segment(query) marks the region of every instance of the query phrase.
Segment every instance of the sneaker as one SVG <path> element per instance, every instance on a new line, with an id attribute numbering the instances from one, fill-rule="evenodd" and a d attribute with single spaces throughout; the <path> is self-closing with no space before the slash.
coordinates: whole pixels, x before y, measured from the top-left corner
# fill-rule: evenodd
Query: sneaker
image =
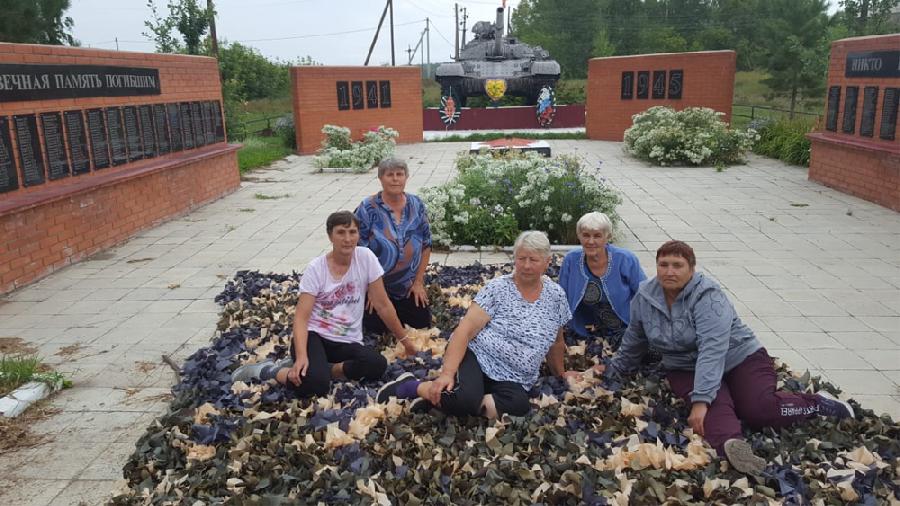
<path id="1" fill-rule="evenodd" d="M 402 383 L 415 380 L 415 376 L 409 372 L 405 372 L 394 380 L 386 383 L 379 389 L 374 400 L 378 403 L 386 403 L 390 397 L 397 397 L 397 387 Z"/>
<path id="2" fill-rule="evenodd" d="M 747 474 L 758 475 L 766 468 L 766 461 L 760 457 L 755 455 L 750 444 L 744 440 L 740 439 L 730 439 L 724 443 L 724 450 L 727 459 L 734 468 L 738 471 Z"/>
<path id="3" fill-rule="evenodd" d="M 429 412 L 433 406 L 429 401 L 420 397 L 413 400 L 409 405 L 409 409 L 410 413 L 419 414 L 423 414 Z"/>
<path id="4" fill-rule="evenodd" d="M 844 401 L 838 399 L 826 391 L 820 391 L 815 394 L 819 398 L 818 405 L 818 413 L 823 416 L 835 417 L 839 419 L 850 418 L 855 418 L 855 413 L 851 405 Z"/>
<path id="5" fill-rule="evenodd" d="M 266 360 L 255 364 L 246 364 L 239 367 L 231 373 L 232 382 L 240 381 L 247 382 L 254 379 L 260 381 L 262 372 L 265 368 L 276 365 L 273 360 Z"/>

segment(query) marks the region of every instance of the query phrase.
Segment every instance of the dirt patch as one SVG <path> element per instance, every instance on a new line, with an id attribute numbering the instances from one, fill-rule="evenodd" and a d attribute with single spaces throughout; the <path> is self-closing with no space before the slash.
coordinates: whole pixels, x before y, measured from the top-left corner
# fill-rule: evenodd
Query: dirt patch
<path id="1" fill-rule="evenodd" d="M 125 262 L 128 264 L 132 264 L 146 262 L 154 260 L 156 258 L 151 257 L 148 257 L 144 258 L 132 259 Z"/>
<path id="2" fill-rule="evenodd" d="M 156 369 L 161 364 L 143 361 L 135 362 L 136 369 L 143 374 L 147 374 Z"/>
<path id="3" fill-rule="evenodd" d="M 49 397 L 32 405 L 22 414 L 14 418 L 0 417 L 0 454 L 4 454 L 34 447 L 52 441 L 52 436 L 44 434 L 35 434 L 29 430 L 37 422 L 55 415 L 63 410 L 59 408 L 50 406 Z"/>
<path id="4" fill-rule="evenodd" d="M 28 345 L 25 341 L 18 337 L 0 337 L 0 354 L 5 355 L 31 355 L 36 353 L 37 349 Z"/>
<path id="5" fill-rule="evenodd" d="M 60 356 L 66 358 L 71 358 L 84 347 L 79 343 L 75 343 L 61 348 L 55 353 L 56 356 Z"/>

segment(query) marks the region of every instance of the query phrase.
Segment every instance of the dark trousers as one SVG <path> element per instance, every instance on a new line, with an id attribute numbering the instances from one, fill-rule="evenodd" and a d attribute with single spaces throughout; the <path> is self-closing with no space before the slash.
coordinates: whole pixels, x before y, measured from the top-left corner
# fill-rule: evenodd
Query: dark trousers
<path id="1" fill-rule="evenodd" d="M 321 396 L 327 394 L 330 388 L 331 376 L 331 364 L 342 362 L 344 373 L 349 379 L 356 380 L 381 378 L 387 367 L 387 360 L 372 347 L 359 344 L 338 343 L 323 338 L 315 332 L 309 331 L 307 341 L 307 354 L 309 362 L 306 376 L 301 378 L 302 382 L 298 387 L 288 381 L 288 386 L 292 386 L 297 397 Z M 295 351 L 292 343 L 291 350 L 292 358 L 296 359 Z"/>
<path id="2" fill-rule="evenodd" d="M 420 329 L 431 327 L 431 312 L 427 305 L 423 307 L 416 306 L 414 297 L 411 295 L 403 299 L 396 300 L 389 297 L 397 313 L 398 318 L 402 325 L 408 325 L 413 328 Z M 367 333 L 383 334 L 389 331 L 375 310 L 373 308 L 372 312 L 365 311 L 363 321 L 363 328 Z"/>
<path id="3" fill-rule="evenodd" d="M 724 443 L 730 438 L 743 439 L 741 422 L 755 430 L 766 427 L 781 428 L 789 426 L 798 421 L 815 417 L 818 410 L 817 396 L 810 394 L 776 391 L 777 379 L 772 359 L 763 347 L 723 376 L 723 380 L 716 397 L 710 405 L 704 421 L 705 440 L 722 456 Z M 668 371 L 667 377 L 673 392 L 684 399 L 690 409 L 691 403 L 690 396 L 693 389 L 694 371 Z"/>
<path id="4" fill-rule="evenodd" d="M 467 350 L 463 360 L 460 365 L 456 376 L 454 390 L 442 392 L 440 409 L 446 413 L 454 416 L 481 415 L 481 407 L 484 395 L 492 394 L 494 399 L 498 415 L 507 414 L 514 416 L 523 416 L 531 409 L 527 391 L 519 383 L 504 381 L 495 381 L 484 374 L 472 350 Z"/>

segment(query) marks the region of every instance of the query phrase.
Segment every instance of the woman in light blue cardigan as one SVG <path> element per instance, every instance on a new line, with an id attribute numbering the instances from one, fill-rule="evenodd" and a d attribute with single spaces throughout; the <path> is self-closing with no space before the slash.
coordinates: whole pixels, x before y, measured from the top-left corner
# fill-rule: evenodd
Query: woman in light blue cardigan
<path id="1" fill-rule="evenodd" d="M 604 213 L 590 212 L 581 217 L 576 224 L 576 231 L 581 247 L 570 251 L 564 258 L 559 277 L 559 283 L 565 291 L 573 317 L 569 325 L 581 337 L 601 336 L 613 345 L 617 346 L 629 322 L 631 300 L 637 292 L 640 284 L 646 277 L 636 256 L 631 251 L 608 244 L 612 231 L 612 223 Z"/>

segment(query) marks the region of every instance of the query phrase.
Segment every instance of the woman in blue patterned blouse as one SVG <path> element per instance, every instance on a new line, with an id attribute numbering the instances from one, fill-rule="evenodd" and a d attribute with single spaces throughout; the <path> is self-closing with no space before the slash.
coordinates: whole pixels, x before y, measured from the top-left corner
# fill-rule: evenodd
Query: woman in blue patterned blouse
<path id="1" fill-rule="evenodd" d="M 363 200 L 355 212 L 360 224 L 360 235 L 359 246 L 368 247 L 377 257 L 385 273 L 383 278 L 386 289 L 401 322 L 414 328 L 428 328 L 431 324 L 431 315 L 424 283 L 424 274 L 430 258 L 432 242 L 425 204 L 416 196 L 405 192 L 408 175 L 408 166 L 401 160 L 390 158 L 381 161 L 378 166 L 378 177 L 383 190 Z M 385 333 L 388 329 L 367 302 L 363 325 L 366 332 Z"/>
<path id="2" fill-rule="evenodd" d="M 572 316 L 565 295 L 561 287 L 544 275 L 550 263 L 550 244 L 544 232 L 526 231 L 519 235 L 514 247 L 514 273 L 493 279 L 481 289 L 448 342 L 440 374 L 432 381 L 419 382 L 411 373 L 406 373 L 381 388 L 376 397 L 377 402 L 386 402 L 391 397 L 414 400 L 410 410 L 421 411 L 433 405 L 452 416 L 479 415 L 494 418 L 506 413 L 512 416 L 523 416 L 530 408 L 528 392 L 538 378 L 540 367 L 545 357 L 552 373 L 564 378 L 580 373 L 564 370 L 565 347 L 562 329 Z"/>

